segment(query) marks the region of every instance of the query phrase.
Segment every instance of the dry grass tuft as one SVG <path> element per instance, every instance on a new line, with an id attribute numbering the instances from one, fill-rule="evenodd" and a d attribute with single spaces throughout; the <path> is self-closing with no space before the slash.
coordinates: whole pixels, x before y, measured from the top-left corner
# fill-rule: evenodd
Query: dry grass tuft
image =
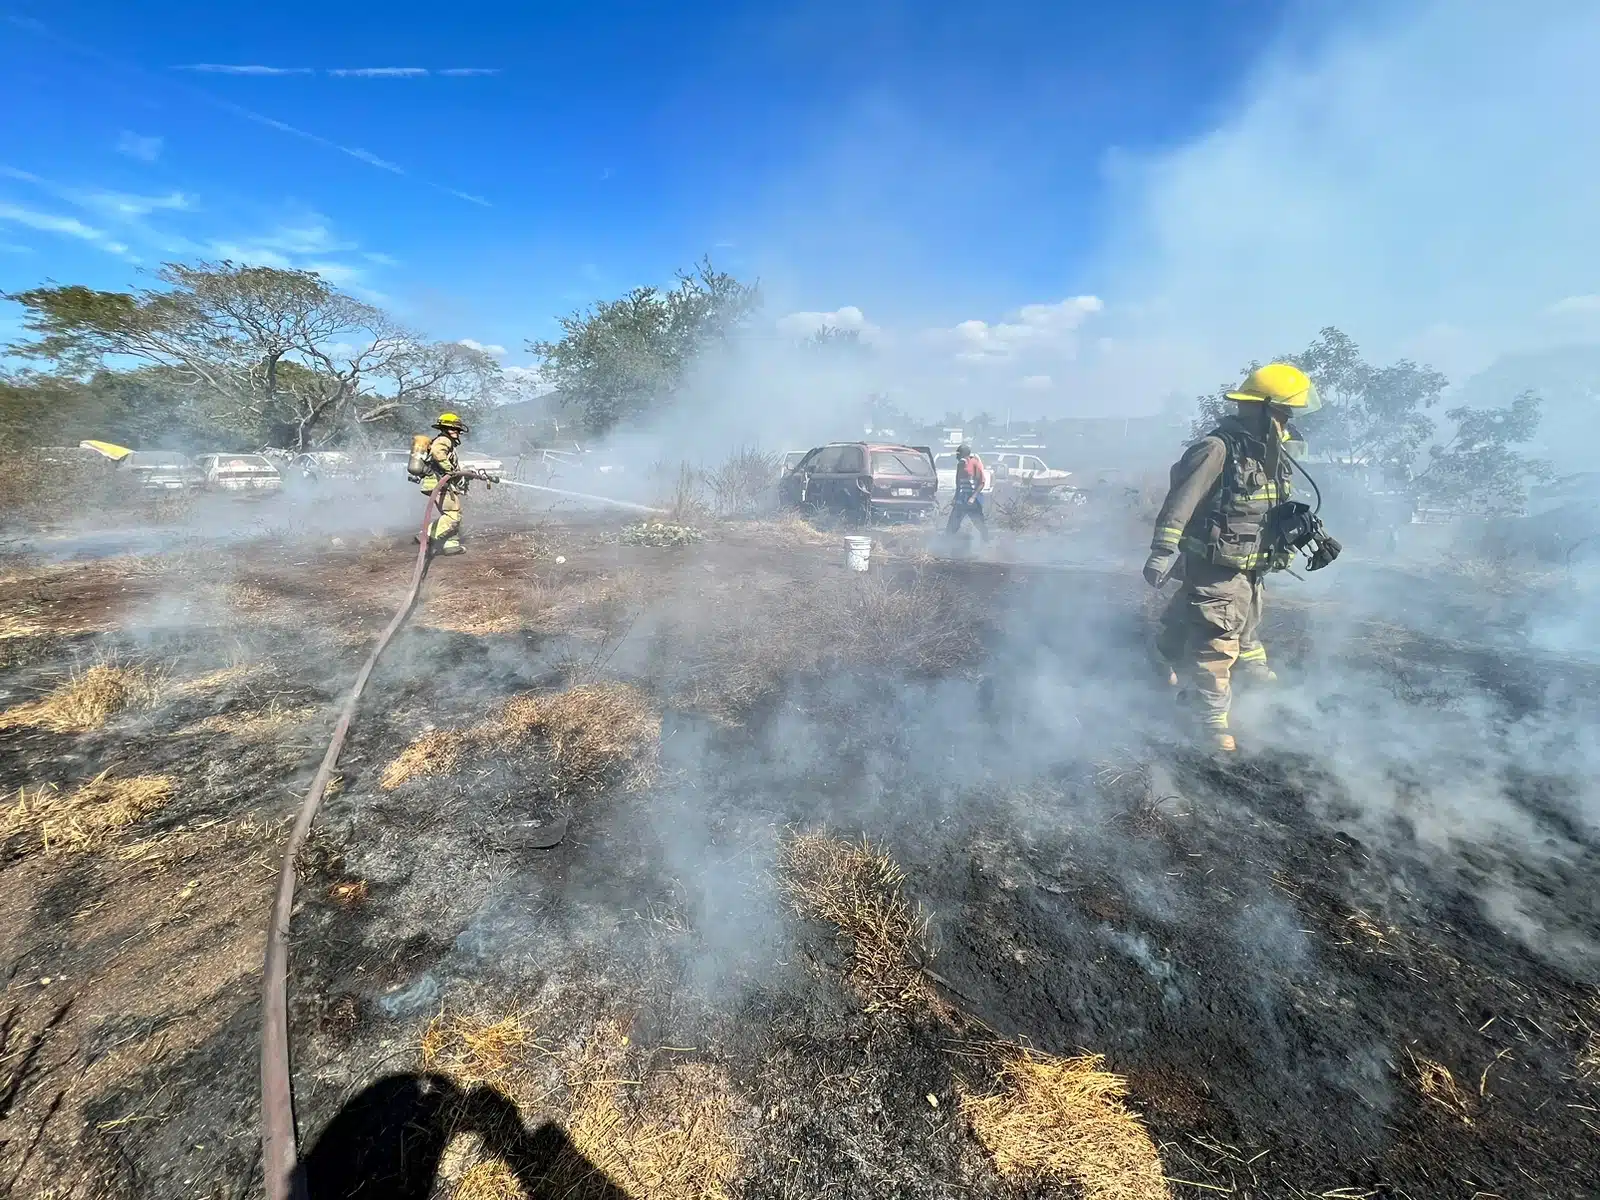
<path id="1" fill-rule="evenodd" d="M 732 1134 L 732 1099 L 728 1082 L 721 1072 L 704 1064 L 679 1064 L 645 1080 L 643 1094 L 635 1101 L 625 1100 L 619 1085 L 627 1083 L 625 1065 L 627 1038 L 618 1024 L 607 1022 L 597 1028 L 568 1074 L 571 1101 L 565 1124 L 575 1150 L 630 1195 L 668 1200 L 725 1200 L 740 1161 L 739 1147 Z"/>
<path id="2" fill-rule="evenodd" d="M 328 889 L 328 898 L 333 902 L 343 907 L 352 908 L 362 904 L 368 899 L 369 885 L 365 879 L 343 881 L 334 885 Z"/>
<path id="3" fill-rule="evenodd" d="M 929 984 L 924 965 L 933 957 L 926 944 L 927 917 L 903 895 L 904 871 L 884 852 L 865 839 L 854 843 L 822 832 L 791 834 L 780 848 L 778 866 L 780 885 L 798 916 L 832 923 L 852 955 L 848 978 L 869 1013 L 926 1008 L 942 1012 L 944 1004 Z"/>
<path id="4" fill-rule="evenodd" d="M 423 1067 L 450 1075 L 464 1087 L 488 1083 L 516 1101 L 530 1127 L 542 1118 L 559 1122 L 572 1142 L 572 1151 L 547 1167 L 540 1187 L 575 1200 L 600 1194 L 605 1179 L 631 1195 L 656 1200 L 726 1200 L 740 1164 L 741 1148 L 734 1131 L 734 1105 L 730 1085 L 720 1070 L 701 1064 L 678 1064 L 644 1075 L 623 1021 L 602 1020 L 582 1042 L 552 1046 L 536 1042 L 520 1013 L 494 1021 L 442 1014 L 429 1025 L 422 1042 Z M 521 1193 L 512 1170 L 486 1155 L 481 1144 L 472 1153 L 477 1161 L 462 1173 L 453 1193 L 455 1200 L 493 1200 Z"/>
<path id="5" fill-rule="evenodd" d="M 47 696 L 0 712 L 0 729 L 22 726 L 42 728 L 55 732 L 83 732 L 101 728 L 112 717 L 129 708 L 151 705 L 159 694 L 159 681 L 142 667 L 101 663 L 74 677 Z"/>
<path id="6" fill-rule="evenodd" d="M 525 1200 L 526 1193 L 514 1172 L 498 1159 L 484 1159 L 473 1164 L 461 1177 L 451 1194 L 452 1200 Z"/>
<path id="7" fill-rule="evenodd" d="M 557 693 L 519 695 L 506 702 L 495 721 L 473 732 L 480 743 L 497 744 L 539 736 L 549 745 L 556 792 L 620 782 L 630 787 L 642 786 L 653 777 L 660 742 L 661 718 L 642 691 L 628 684 L 603 682 L 582 685 Z"/>
<path id="8" fill-rule="evenodd" d="M 0 817 L 0 841 L 22 830 L 34 833 L 44 851 L 78 852 L 96 849 L 104 845 L 114 834 L 163 807 L 173 794 L 174 781 L 165 775 L 111 780 L 108 769 L 87 783 L 65 794 L 52 786 L 41 786 L 30 795 L 25 788 L 18 791 L 17 802 Z"/>
<path id="9" fill-rule="evenodd" d="M 315 714 L 316 706 L 285 707 L 274 701 L 267 708 L 251 711 L 216 714 L 206 718 L 185 729 L 184 733 L 223 733 L 245 738 L 261 737 L 278 733 L 288 726 L 301 724 Z"/>
<path id="10" fill-rule="evenodd" d="M 1593 1083 L 1600 1083 L 1600 990 L 1597 990 L 1590 1003 L 1588 1014 L 1579 1018 L 1579 1023 L 1584 1035 L 1584 1041 L 1578 1056 L 1577 1063 L 1580 1078 Z"/>
<path id="11" fill-rule="evenodd" d="M 385 768 L 380 784 L 390 790 L 415 777 L 443 775 L 455 769 L 466 752 L 475 747 L 503 749 L 539 739 L 546 744 L 550 759 L 552 788 L 558 795 L 617 784 L 632 788 L 645 785 L 653 777 L 660 743 L 661 717 L 643 692 L 627 683 L 602 682 L 581 685 L 562 692 L 518 695 L 508 700 L 487 722 L 461 731 L 431 731 L 419 737 Z"/>
<path id="12" fill-rule="evenodd" d="M 464 1086 L 486 1083 L 506 1091 L 514 1091 L 513 1082 L 535 1042 L 522 1014 L 514 1012 L 495 1021 L 469 1016 L 460 1016 L 441 1013 L 430 1023 L 422 1038 L 421 1049 L 423 1065 L 427 1070 L 448 1073 Z"/>
<path id="13" fill-rule="evenodd" d="M 252 664 L 237 664 L 232 666 L 216 670 L 179 684 L 175 690 L 181 693 L 188 694 L 204 693 L 217 690 L 239 681 L 258 668 Z"/>
<path id="14" fill-rule="evenodd" d="M 421 624 L 435 629 L 478 636 L 496 635 L 517 632 L 524 624 L 521 605 L 517 596 L 503 592 L 479 587 L 451 589 L 447 594 L 436 596 L 421 614 Z"/>
<path id="15" fill-rule="evenodd" d="M 1457 1083 L 1449 1069 L 1439 1062 L 1419 1056 L 1408 1050 L 1415 1074 L 1417 1086 L 1424 1097 L 1446 1109 L 1467 1125 L 1473 1124 L 1471 1100 Z"/>
<path id="16" fill-rule="evenodd" d="M 1171 1196 L 1157 1148 L 1139 1119 L 1125 1104 L 1126 1080 L 1104 1070 L 1104 1056 L 1055 1057 L 1016 1047 L 999 1072 L 1000 1091 L 982 1097 L 961 1091 L 961 1112 L 1005 1179 L 1040 1179 L 1080 1188 L 1087 1200 L 1166 1200 Z"/>
<path id="17" fill-rule="evenodd" d="M 380 780 L 381 788 L 391 791 L 414 778 L 448 774 L 458 765 L 463 753 L 464 736 L 460 731 L 430 730 L 417 737 L 393 760 L 386 766 Z"/>

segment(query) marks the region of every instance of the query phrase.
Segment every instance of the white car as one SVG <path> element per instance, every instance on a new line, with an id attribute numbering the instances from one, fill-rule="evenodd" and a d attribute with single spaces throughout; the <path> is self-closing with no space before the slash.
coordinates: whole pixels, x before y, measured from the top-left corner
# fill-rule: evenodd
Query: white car
<path id="1" fill-rule="evenodd" d="M 214 490 L 257 494 L 281 489 L 282 477 L 277 467 L 265 456 L 255 453 L 211 453 L 198 456 L 195 461 L 202 473 L 205 487 Z"/>
<path id="2" fill-rule="evenodd" d="M 497 475 L 503 473 L 503 461 L 499 458 L 479 453 L 467 451 L 458 451 L 457 460 L 461 469 L 465 471 L 478 471 Z"/>
<path id="3" fill-rule="evenodd" d="M 957 457 L 955 453 L 940 453 L 934 459 L 940 494 L 954 495 L 956 485 Z M 995 471 L 986 463 L 986 479 L 982 494 L 990 494 L 994 491 Z M 979 455 L 980 462 L 983 457 Z"/>
<path id="4" fill-rule="evenodd" d="M 1001 453 L 996 456 L 993 473 L 997 476 L 1036 484 L 1055 485 L 1065 484 L 1072 472 L 1051 468 L 1037 455 L 1022 453 Z"/>

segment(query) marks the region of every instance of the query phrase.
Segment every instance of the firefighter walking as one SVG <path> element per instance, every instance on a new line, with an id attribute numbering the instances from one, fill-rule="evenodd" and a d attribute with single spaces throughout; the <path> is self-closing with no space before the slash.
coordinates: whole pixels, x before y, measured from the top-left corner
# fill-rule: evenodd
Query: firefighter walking
<path id="1" fill-rule="evenodd" d="M 1237 390 L 1226 394 L 1238 408 L 1188 449 L 1171 471 L 1170 489 L 1158 516 L 1143 578 L 1154 588 L 1181 573 L 1182 586 L 1163 614 L 1157 648 L 1170 669 L 1170 682 L 1184 684 L 1212 748 L 1228 753 L 1237 749 L 1229 724 L 1234 676 L 1257 681 L 1274 680 L 1259 632 L 1265 596 L 1264 575 L 1287 566 L 1291 555 L 1273 544 L 1269 513 L 1289 496 L 1291 461 L 1285 447 L 1290 416 L 1313 412 L 1321 405 L 1314 384 L 1298 367 L 1274 362 L 1251 372 Z"/>
<path id="2" fill-rule="evenodd" d="M 429 528 L 430 545 L 441 555 L 463 554 L 465 548 L 460 539 L 462 520 L 461 498 L 467 487 L 467 478 L 445 479 L 460 472 L 458 452 L 461 439 L 469 430 L 458 414 L 445 411 L 432 426 L 439 434 L 429 442 L 420 475 L 420 488 L 423 493 L 431 494 L 443 486 L 444 492 L 439 498 L 439 514 Z"/>
<path id="3" fill-rule="evenodd" d="M 972 520 L 977 527 L 984 541 L 989 540 L 982 500 L 982 494 L 987 482 L 985 468 L 968 443 L 958 445 L 954 497 L 946 531 L 949 536 L 958 533 L 964 518 Z"/>

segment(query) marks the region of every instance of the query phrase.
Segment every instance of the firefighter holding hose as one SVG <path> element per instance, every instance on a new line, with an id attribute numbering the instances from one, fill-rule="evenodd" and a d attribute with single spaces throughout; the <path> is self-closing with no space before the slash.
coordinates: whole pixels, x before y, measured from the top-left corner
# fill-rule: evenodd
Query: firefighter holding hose
<path id="1" fill-rule="evenodd" d="M 458 453 L 462 438 L 469 430 L 458 414 L 445 411 L 432 426 L 439 434 L 427 442 L 425 451 L 420 444 L 413 447 L 412 473 L 420 482 L 421 490 L 428 495 L 441 488 L 445 489 L 439 499 L 439 514 L 429 528 L 429 543 L 442 555 L 464 554 L 465 548 L 460 539 L 462 516 L 461 498 L 465 492 L 469 478 L 482 478 L 492 483 L 494 478 L 476 473 L 462 474 Z M 416 441 L 420 443 L 427 439 L 422 434 Z"/>
<path id="2" fill-rule="evenodd" d="M 1285 448 L 1290 417 L 1313 412 L 1321 405 L 1314 384 L 1301 370 L 1287 363 L 1273 363 L 1254 369 L 1236 391 L 1227 393 L 1237 410 L 1189 448 L 1171 471 L 1170 490 L 1158 515 L 1150 553 L 1143 570 L 1145 580 L 1157 589 L 1177 573 L 1184 583 L 1163 614 L 1157 648 L 1170 668 L 1169 682 L 1176 684 L 1182 675 L 1212 749 L 1232 753 L 1237 747 L 1229 728 L 1233 675 L 1262 682 L 1274 679 L 1259 632 L 1264 600 L 1264 576 L 1289 565 L 1292 556 L 1274 530 L 1279 514 L 1306 506 L 1288 503 L 1292 462 Z"/>

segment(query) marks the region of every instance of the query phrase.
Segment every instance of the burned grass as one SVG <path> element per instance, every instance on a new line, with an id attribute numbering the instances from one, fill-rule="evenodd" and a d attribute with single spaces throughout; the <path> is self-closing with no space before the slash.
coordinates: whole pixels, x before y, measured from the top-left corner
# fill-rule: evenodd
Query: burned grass
<path id="1" fill-rule="evenodd" d="M 1466 1125 L 1473 1124 L 1474 1101 L 1460 1086 L 1451 1071 L 1441 1063 L 1416 1054 L 1408 1049 L 1407 1054 L 1412 1070 L 1412 1079 L 1422 1096 L 1435 1105 L 1439 1106 Z"/>
<path id="2" fill-rule="evenodd" d="M 1103 1055 L 1057 1057 L 1018 1047 L 1006 1049 L 998 1074 L 998 1090 L 982 1094 L 962 1090 L 960 1097 L 961 1112 L 1003 1178 L 1020 1182 L 1048 1182 L 1079 1189 L 1086 1200 L 1170 1200 L 1170 1192 L 1155 1142 L 1126 1102 L 1127 1081 L 1106 1070 Z"/>
<path id="3" fill-rule="evenodd" d="M 0 728 L 33 727 L 64 733 L 92 731 L 102 727 L 113 717 L 127 709 L 148 706 L 160 696 L 161 684 L 158 678 L 143 667 L 101 663 L 75 675 L 41 699 L 14 706 L 0 713 Z"/>
<path id="4" fill-rule="evenodd" d="M 206 717 L 185 729 L 184 733 L 221 733 L 245 739 L 260 739 L 282 734 L 305 723 L 317 712 L 316 706 L 289 706 L 273 701 L 263 708 L 224 712 Z"/>
<path id="5" fill-rule="evenodd" d="M 26 835 L 38 849 L 46 852 L 75 853 L 101 849 L 118 833 L 164 807 L 174 793 L 175 781 L 165 775 L 114 779 L 109 768 L 89 782 L 65 792 L 51 785 L 19 790 L 16 802 L 0 817 L 0 841 L 8 841 L 14 833 Z"/>
<path id="6" fill-rule="evenodd" d="M 783 893 L 798 916 L 831 924 L 851 957 L 846 979 L 868 1013 L 944 1012 L 944 1006 L 927 977 L 926 966 L 932 955 L 926 943 L 928 917 L 903 894 L 904 870 L 887 854 L 864 837 L 857 843 L 821 832 L 791 833 L 780 846 L 777 870 Z"/>
<path id="7" fill-rule="evenodd" d="M 932 573 L 916 570 L 854 577 L 824 574 L 803 584 L 736 581 L 701 587 L 691 610 L 687 606 L 668 623 L 659 656 L 679 703 L 729 725 L 741 724 L 751 711 L 780 691 L 787 681 L 822 671 L 883 671 L 915 677 L 941 675 L 973 668 L 982 657 L 985 621 L 968 599 Z"/>
<path id="8" fill-rule="evenodd" d="M 646 695 L 631 684 L 596 681 L 553 693 L 529 693 L 510 697 L 487 721 L 458 731 L 432 730 L 413 740 L 382 772 L 381 787 L 392 790 L 415 778 L 450 774 L 470 750 L 513 752 L 536 742 L 541 745 L 549 761 L 551 790 L 558 796 L 610 786 L 637 788 L 649 782 L 655 771 L 661 732 L 661 717 Z"/>

